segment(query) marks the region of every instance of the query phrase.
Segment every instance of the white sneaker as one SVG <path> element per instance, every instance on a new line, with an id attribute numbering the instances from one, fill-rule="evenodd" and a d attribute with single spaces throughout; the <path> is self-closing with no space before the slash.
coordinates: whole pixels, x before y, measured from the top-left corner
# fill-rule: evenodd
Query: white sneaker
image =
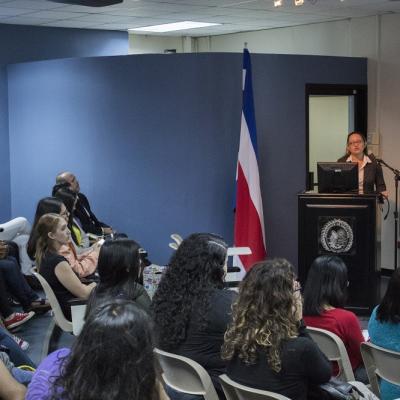
<path id="1" fill-rule="evenodd" d="M 22 350 L 26 351 L 29 347 L 29 343 L 21 338 L 15 335 L 11 335 L 12 339 L 17 343 Z"/>

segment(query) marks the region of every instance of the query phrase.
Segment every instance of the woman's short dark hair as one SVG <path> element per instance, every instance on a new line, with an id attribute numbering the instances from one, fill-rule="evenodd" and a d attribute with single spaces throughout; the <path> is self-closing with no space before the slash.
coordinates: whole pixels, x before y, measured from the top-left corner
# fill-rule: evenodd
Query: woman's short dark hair
<path id="1" fill-rule="evenodd" d="M 304 315 L 318 315 L 322 314 L 324 310 L 324 306 L 329 306 L 343 308 L 347 299 L 347 290 L 348 282 L 347 267 L 340 257 L 324 255 L 316 258 L 309 269 L 307 279 L 304 290 Z"/>
<path id="2" fill-rule="evenodd" d="M 139 251 L 140 245 L 133 240 L 124 239 L 108 240 L 102 246 L 99 255 L 97 269 L 101 280 L 92 292 L 87 309 L 87 313 L 91 312 L 92 308 L 108 299 L 114 298 L 120 296 L 127 299 L 134 300 L 136 286 L 141 274 L 141 269 L 142 265 Z"/>
<path id="3" fill-rule="evenodd" d="M 102 304 L 90 314 L 80 334 L 72 346 L 71 353 L 62 362 L 61 375 L 55 380 L 52 393 L 52 399 L 79 400 L 127 399 L 132 400 L 159 400 L 154 358 L 151 324 L 148 316 L 131 302 L 123 300 L 114 300 L 114 301 Z"/>
<path id="4" fill-rule="evenodd" d="M 206 325 L 206 315 L 210 307 L 210 298 L 215 288 L 223 288 L 224 268 L 227 256 L 227 245 L 220 236 L 208 233 L 194 233 L 184 240 L 172 257 L 167 270 L 161 281 L 152 301 L 152 311 L 158 335 L 159 346 L 167 351 L 174 349 L 185 340 L 187 331 L 191 318 L 196 318 L 202 330 Z"/>
<path id="5" fill-rule="evenodd" d="M 385 294 L 380 304 L 377 309 L 376 319 L 382 322 L 400 323 L 400 270 L 398 269 L 393 272 L 393 273 L 389 281 L 387 289 Z"/>
<path id="6" fill-rule="evenodd" d="M 36 227 L 39 220 L 44 214 L 52 213 L 56 214 L 60 214 L 62 206 L 62 201 L 54 197 L 45 197 L 38 202 L 35 214 L 34 221 L 30 236 L 27 245 L 27 252 L 30 258 L 33 260 L 35 259 L 36 244 L 37 240 L 37 236 Z"/>

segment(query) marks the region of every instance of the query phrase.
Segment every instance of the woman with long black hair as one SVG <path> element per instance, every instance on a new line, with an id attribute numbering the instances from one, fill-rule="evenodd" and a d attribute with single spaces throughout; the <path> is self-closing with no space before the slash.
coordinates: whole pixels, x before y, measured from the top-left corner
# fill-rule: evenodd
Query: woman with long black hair
<path id="1" fill-rule="evenodd" d="M 348 280 L 347 267 L 340 257 L 336 256 L 325 255 L 316 258 L 309 269 L 307 279 L 304 290 L 304 320 L 307 326 L 324 329 L 334 333 L 341 338 L 346 348 L 356 379 L 364 383 L 368 383 L 368 379 L 363 364 L 360 349 L 360 345 L 364 340 L 359 321 L 354 313 L 343 308 L 347 300 Z M 339 370 L 335 364 L 334 372 L 335 376 Z"/>
<path id="2" fill-rule="evenodd" d="M 65 348 L 56 351 L 48 356 L 39 366 L 28 388 L 26 400 L 164 400 L 168 399 L 157 379 L 154 358 L 151 325 L 148 316 L 131 302 L 123 300 L 116 300 L 103 304 L 91 312 L 80 334 L 70 350 Z"/>
<path id="3" fill-rule="evenodd" d="M 99 282 L 97 286 L 90 296 L 87 313 L 97 305 L 114 298 L 124 299 L 133 301 L 141 308 L 147 312 L 149 312 L 151 300 L 143 286 L 139 282 L 144 266 L 139 252 L 140 248 L 139 244 L 132 240 L 124 239 L 108 240 L 102 245 L 99 256 L 98 265 Z"/>

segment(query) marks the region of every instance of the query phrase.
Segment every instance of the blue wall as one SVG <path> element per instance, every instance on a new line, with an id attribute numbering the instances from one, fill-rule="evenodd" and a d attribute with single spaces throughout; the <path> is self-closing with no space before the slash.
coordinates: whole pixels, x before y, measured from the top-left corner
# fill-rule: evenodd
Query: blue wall
<path id="1" fill-rule="evenodd" d="M 232 242 L 233 220 L 232 209 L 235 171 L 240 125 L 241 101 L 241 54 L 208 54 L 154 55 L 58 60 L 9 66 L 9 103 L 12 213 L 32 217 L 37 200 L 49 193 L 57 171 L 72 169 L 80 179 L 82 191 L 91 199 L 93 208 L 102 219 L 141 242 L 156 263 L 165 263 L 170 253 L 168 248 L 169 234 L 176 231 L 184 235 L 194 231 L 210 231 L 222 234 L 228 241 Z M 297 264 L 297 202 L 296 193 L 304 189 L 306 157 L 305 146 L 305 83 L 366 84 L 366 60 L 330 57 L 275 55 L 252 55 L 261 179 L 269 256 L 284 256 Z"/>
<path id="2" fill-rule="evenodd" d="M 73 29 L 35 27 L 31 26 L 0 25 L 0 147 L 0 158 L 1 162 L 0 173 L 0 179 L 2 186 L 0 193 L 0 222 L 10 219 L 11 214 L 9 153 L 8 114 L 6 64 L 37 60 L 60 58 L 92 56 L 106 56 L 128 54 L 128 36 L 126 32 L 121 32 Z"/>

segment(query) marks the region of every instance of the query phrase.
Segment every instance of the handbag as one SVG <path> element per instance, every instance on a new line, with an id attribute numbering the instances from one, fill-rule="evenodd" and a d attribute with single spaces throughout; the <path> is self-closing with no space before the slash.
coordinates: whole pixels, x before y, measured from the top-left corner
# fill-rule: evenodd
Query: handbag
<path id="1" fill-rule="evenodd" d="M 346 382 L 340 380 L 336 378 L 332 377 L 328 382 L 323 384 L 319 385 L 320 390 L 326 392 L 331 400 L 356 400 L 360 399 L 358 391 L 355 390 L 352 385 Z"/>
<path id="2" fill-rule="evenodd" d="M 345 382 L 333 377 L 326 383 L 318 386 L 318 391 L 321 399 L 334 400 L 379 400 L 374 394 L 371 390 L 369 390 L 365 384 L 356 381 L 352 382 Z"/>

